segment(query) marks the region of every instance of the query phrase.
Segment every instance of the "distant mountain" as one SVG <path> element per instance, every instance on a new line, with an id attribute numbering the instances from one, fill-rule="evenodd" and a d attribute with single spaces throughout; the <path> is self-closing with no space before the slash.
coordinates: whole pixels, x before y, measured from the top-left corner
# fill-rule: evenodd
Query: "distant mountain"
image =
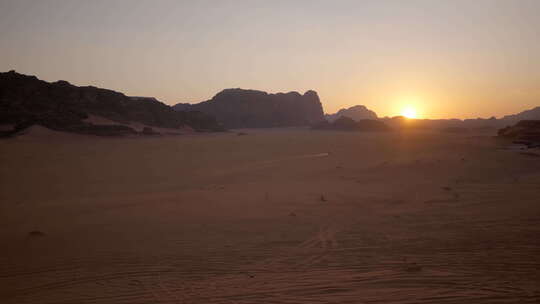
<path id="1" fill-rule="evenodd" d="M 495 130 L 505 125 L 506 122 L 494 118 L 484 119 L 480 118 L 463 120 L 457 119 L 411 119 L 401 116 L 397 116 L 391 118 L 387 117 L 379 119 L 395 129 L 423 129 L 427 130 L 431 129 L 456 133 L 474 130 Z"/>
<path id="2" fill-rule="evenodd" d="M 443 131 L 458 133 L 474 130 L 494 130 L 515 124 L 523 120 L 540 120 L 540 107 L 536 107 L 513 115 L 508 115 L 498 119 L 494 117 L 488 118 L 464 119 L 466 120 L 454 119 L 410 119 L 400 116 L 390 118 L 388 117 L 382 118 L 381 120 L 393 128 L 400 129 L 435 129 Z"/>
<path id="3" fill-rule="evenodd" d="M 323 121 L 313 125 L 312 127 L 313 129 L 326 130 L 355 131 L 389 131 L 392 129 L 390 127 L 380 120 L 364 119 L 356 121 L 346 116 L 342 116 L 331 122 L 327 121 Z"/>
<path id="4" fill-rule="evenodd" d="M 177 111 L 153 98 L 129 97 L 115 91 L 88 86 L 80 87 L 72 85 L 66 81 L 59 81 L 51 83 L 40 80 L 34 76 L 28 76 L 12 71 L 0 74 L 0 125 L 16 125 L 16 129 L 19 130 L 34 124 L 39 124 L 54 130 L 101 135 L 116 135 L 137 133 L 132 129 L 124 124 L 134 122 L 158 128 L 179 128 L 188 126 L 196 130 L 218 130 L 222 129 L 212 116 L 198 112 Z M 118 123 L 118 125 L 96 125 L 84 121 L 89 115 L 93 115 L 105 118 Z"/>
<path id="5" fill-rule="evenodd" d="M 226 89 L 218 93 L 210 100 L 195 104 L 189 104 L 181 103 L 174 106 L 173 108 L 180 111 L 193 110 L 199 111 L 213 116 L 227 128 L 248 128 L 271 127 L 300 126 L 306 126 L 324 120 L 322 105 L 316 92 L 311 90 L 302 95 L 297 92 L 270 94 L 262 91 L 252 90 L 237 89 Z"/>
<path id="6" fill-rule="evenodd" d="M 505 121 L 509 123 L 514 123 L 523 120 L 540 120 L 540 106 L 532 109 L 521 112 L 517 114 L 504 116 L 501 120 Z"/>
<path id="7" fill-rule="evenodd" d="M 344 109 L 340 109 L 337 113 L 333 114 L 326 114 L 325 117 L 329 122 L 332 122 L 339 118 L 344 116 L 352 119 L 356 121 L 367 119 L 373 120 L 378 119 L 377 114 L 373 111 L 369 110 L 369 109 L 362 105 L 357 105 Z"/>

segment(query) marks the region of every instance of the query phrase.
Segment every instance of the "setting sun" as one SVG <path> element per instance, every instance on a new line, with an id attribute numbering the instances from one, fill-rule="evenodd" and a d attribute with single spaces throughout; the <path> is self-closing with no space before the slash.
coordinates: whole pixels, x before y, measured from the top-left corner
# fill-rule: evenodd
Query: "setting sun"
<path id="1" fill-rule="evenodd" d="M 417 113 L 415 109 L 411 107 L 407 107 L 402 111 L 401 115 L 407 118 L 414 119 L 412 118 L 417 118 Z"/>

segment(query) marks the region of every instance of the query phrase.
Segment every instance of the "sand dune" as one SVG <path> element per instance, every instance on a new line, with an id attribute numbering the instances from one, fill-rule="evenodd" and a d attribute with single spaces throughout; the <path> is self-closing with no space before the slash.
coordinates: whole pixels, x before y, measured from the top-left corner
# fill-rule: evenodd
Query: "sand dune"
<path id="1" fill-rule="evenodd" d="M 83 120 L 84 122 L 91 123 L 95 125 L 116 125 L 120 124 L 131 128 L 138 132 L 142 132 L 144 128 L 150 128 L 154 131 L 162 135 L 176 135 L 191 134 L 195 132 L 192 127 L 186 126 L 179 129 L 167 128 L 163 128 L 152 126 L 146 125 L 141 123 L 135 122 L 122 123 L 116 122 L 106 118 L 94 115 L 89 115 L 89 117 Z"/>
<path id="2" fill-rule="evenodd" d="M 230 133 L 183 137 L 139 138 L 57 137 L 55 141 L 8 139 L 0 141 L 0 223 L 0 302 L 6 303 L 538 303 L 540 299 L 540 241 L 540 161 L 517 150 L 500 149 L 507 144 L 487 135 L 476 136 L 419 132 L 376 134 L 291 129 L 266 131 L 246 129 L 247 137 Z"/>

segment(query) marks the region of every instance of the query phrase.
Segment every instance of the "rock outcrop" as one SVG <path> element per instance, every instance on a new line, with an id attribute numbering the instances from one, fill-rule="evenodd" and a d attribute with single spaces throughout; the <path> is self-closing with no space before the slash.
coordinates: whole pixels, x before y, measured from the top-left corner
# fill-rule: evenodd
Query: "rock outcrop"
<path id="1" fill-rule="evenodd" d="M 345 109 L 340 109 L 337 113 L 333 114 L 326 114 L 325 117 L 330 123 L 341 117 L 347 117 L 352 119 L 356 121 L 367 119 L 374 120 L 378 119 L 377 114 L 373 111 L 369 110 L 369 109 L 362 105 L 358 105 Z"/>
<path id="2" fill-rule="evenodd" d="M 4 131 L 3 135 L 14 133 L 34 124 L 41 125 L 54 130 L 99 135 L 117 135 L 136 134 L 136 131 L 122 124 L 137 122 L 145 125 L 164 128 L 178 128 L 189 126 L 196 130 L 204 130 L 215 131 L 223 129 L 212 116 L 198 112 L 177 111 L 153 98 L 130 97 L 115 91 L 88 86 L 82 87 L 75 86 L 66 81 L 59 81 L 51 83 L 40 80 L 34 76 L 28 76 L 11 71 L 6 73 L 0 73 L 0 125 L 15 125 L 14 129 L 10 131 Z M 95 115 L 115 121 L 119 125 L 96 125 L 83 121 L 90 115 Z"/>
<path id="3" fill-rule="evenodd" d="M 498 131 L 498 136 L 507 138 L 512 139 L 517 142 L 524 144 L 530 147 L 533 146 L 540 146 L 540 120 L 523 120 L 514 125 L 506 127 Z"/>
<path id="4" fill-rule="evenodd" d="M 324 120 L 324 116 L 321 103 L 317 94 L 315 91 L 308 91 L 302 95 L 297 92 L 270 94 L 262 91 L 238 89 L 225 89 L 217 94 L 210 100 L 195 104 L 178 104 L 173 107 L 179 111 L 194 110 L 199 111 L 213 116 L 227 128 L 251 128 L 274 127 L 297 126 L 306 126 Z"/>

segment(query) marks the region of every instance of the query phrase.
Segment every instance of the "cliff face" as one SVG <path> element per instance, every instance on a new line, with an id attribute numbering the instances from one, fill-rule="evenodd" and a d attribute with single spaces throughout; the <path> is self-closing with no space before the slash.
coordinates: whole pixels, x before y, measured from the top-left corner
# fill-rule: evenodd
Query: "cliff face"
<path id="1" fill-rule="evenodd" d="M 212 115 L 227 128 L 247 128 L 270 127 L 297 126 L 306 126 L 324 119 L 322 107 L 318 96 L 315 91 L 308 91 L 302 95 L 297 92 L 270 94 L 262 91 L 238 89 L 227 89 L 220 92 L 211 99 L 197 104 L 178 104 L 173 107 L 177 110 L 195 110 Z"/>
<path id="2" fill-rule="evenodd" d="M 334 121 L 341 117 L 347 117 L 353 120 L 358 121 L 366 119 L 372 120 L 376 120 L 378 118 L 376 113 L 370 110 L 362 105 L 358 105 L 345 109 L 340 109 L 337 113 L 333 114 L 328 114 L 324 117 L 330 122 Z"/>
<path id="3" fill-rule="evenodd" d="M 17 125 L 19 129 L 35 124 L 39 124 L 55 130 L 102 135 L 107 135 L 107 129 L 114 131 L 112 135 L 117 135 L 118 131 L 126 133 L 135 132 L 127 127 L 121 130 L 117 127 L 98 127 L 82 121 L 90 115 L 97 115 L 121 123 L 138 122 L 146 125 L 164 128 L 179 128 L 185 126 L 189 126 L 197 130 L 216 130 L 220 128 L 216 121 L 211 117 L 202 113 L 179 112 L 153 98 L 142 98 L 128 97 L 121 93 L 110 90 L 97 88 L 92 86 L 80 87 L 72 85 L 66 81 L 59 81 L 51 83 L 40 80 L 34 76 L 23 75 L 13 71 L 5 73 L 0 73 L 0 124 L 10 124 Z"/>

